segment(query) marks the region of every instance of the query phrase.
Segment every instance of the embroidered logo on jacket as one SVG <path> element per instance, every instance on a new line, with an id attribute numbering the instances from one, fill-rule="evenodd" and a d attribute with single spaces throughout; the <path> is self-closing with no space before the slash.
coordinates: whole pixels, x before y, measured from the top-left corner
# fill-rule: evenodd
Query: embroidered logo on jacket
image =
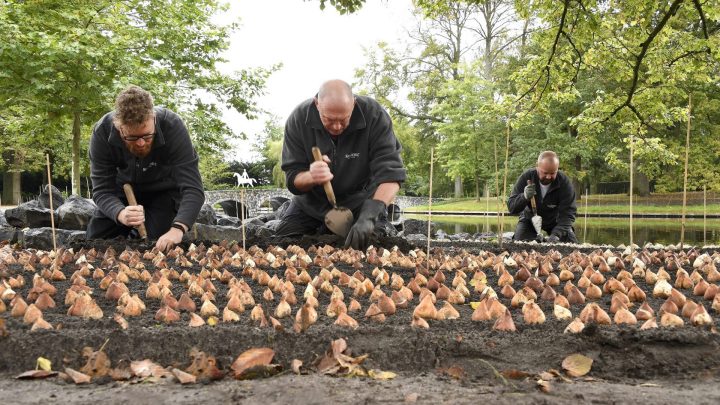
<path id="1" fill-rule="evenodd" d="M 152 168 L 153 167 L 157 166 L 157 163 L 155 162 L 151 162 L 147 167 L 143 167 L 142 171 L 144 172 Z"/>
<path id="2" fill-rule="evenodd" d="M 345 158 L 348 159 L 354 159 L 359 157 L 360 155 L 360 153 L 357 152 L 353 153 L 345 154 Z"/>

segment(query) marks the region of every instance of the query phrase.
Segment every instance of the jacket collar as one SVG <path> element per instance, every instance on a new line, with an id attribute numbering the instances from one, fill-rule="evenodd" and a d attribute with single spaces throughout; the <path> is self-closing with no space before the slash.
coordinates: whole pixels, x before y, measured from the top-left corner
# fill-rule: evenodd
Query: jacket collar
<path id="1" fill-rule="evenodd" d="M 365 128 L 367 126 L 365 118 L 363 113 L 359 106 L 357 99 L 356 101 L 351 116 L 349 125 L 342 134 Z M 310 105 L 307 111 L 305 122 L 306 125 L 314 129 L 325 130 L 319 115 L 314 99 L 310 101 Z"/>
<path id="2" fill-rule="evenodd" d="M 164 122 L 166 111 L 164 108 L 159 107 L 155 107 L 155 135 L 151 149 L 154 150 L 165 145 L 165 138 L 163 134 L 161 122 Z M 109 144 L 126 149 L 127 149 L 119 131 L 112 121 L 115 111 L 109 115 L 110 129 L 108 140 Z"/>

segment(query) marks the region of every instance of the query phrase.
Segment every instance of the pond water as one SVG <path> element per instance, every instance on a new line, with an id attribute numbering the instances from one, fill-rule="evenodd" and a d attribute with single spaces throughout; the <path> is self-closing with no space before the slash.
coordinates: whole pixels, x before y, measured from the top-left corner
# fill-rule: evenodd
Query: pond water
<path id="1" fill-rule="evenodd" d="M 609 244 L 616 245 L 629 243 L 630 234 L 628 218 L 588 218 L 586 233 L 583 229 L 584 223 L 583 217 L 575 221 L 575 231 L 579 241 L 594 244 Z M 680 219 L 633 219 L 634 243 L 641 246 L 646 243 L 675 244 L 680 243 L 681 225 Z M 438 228 L 449 234 L 466 232 L 471 234 L 487 232 L 498 233 L 498 222 L 497 217 L 474 216 L 433 216 L 432 220 Z M 707 220 L 705 234 L 703 230 L 703 219 L 687 219 L 685 233 L 685 244 L 700 245 L 706 244 L 715 245 L 720 243 L 720 220 Z M 513 232 L 517 221 L 517 217 L 505 217 L 503 232 Z M 408 218 L 427 219 L 425 215 L 403 215 Z"/>

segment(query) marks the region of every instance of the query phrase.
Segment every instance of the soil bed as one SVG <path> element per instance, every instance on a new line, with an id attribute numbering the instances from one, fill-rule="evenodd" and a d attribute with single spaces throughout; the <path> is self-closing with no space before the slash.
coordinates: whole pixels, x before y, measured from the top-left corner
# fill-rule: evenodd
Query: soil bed
<path id="1" fill-rule="evenodd" d="M 250 306 L 239 316 L 241 321 L 194 328 L 188 327 L 189 313 L 181 313 L 181 321 L 168 325 L 154 320 L 161 302 L 144 298 L 148 283 L 133 278 L 126 283 L 131 294 L 138 294 L 148 308 L 141 316 L 128 318 L 129 328 L 123 331 L 113 319 L 117 302 L 106 299 L 97 279 L 85 278 L 105 316 L 97 321 L 68 316 L 63 302 L 79 255 L 94 247 L 97 257 L 88 261 L 98 268 L 105 250 L 111 247 L 119 254 L 125 249 L 145 251 L 147 244 L 117 240 L 74 246 L 75 258 L 61 267 L 68 280 L 51 282 L 57 288 L 56 307 L 43 310 L 43 318 L 56 329 L 31 331 L 21 318 L 10 317 L 10 304 L 0 318 L 5 320 L 8 335 L 0 338 L 0 393 L 13 395 L 21 403 L 33 403 L 52 394 L 67 402 L 113 401 L 113 395 L 149 400 L 146 387 L 109 381 L 84 388 L 66 384 L 58 379 L 31 382 L 11 380 L 12 376 L 34 368 L 37 357 L 51 359 L 54 370 L 79 369 L 86 363 L 81 351 L 86 345 L 96 350 L 102 346 L 114 365 L 121 361 L 150 359 L 162 365 L 185 369 L 190 363 L 190 349 L 196 348 L 216 357 L 220 368 L 227 371 L 236 356 L 252 347 L 271 347 L 275 352 L 274 362 L 288 369 L 293 358 L 310 367 L 324 354 L 332 340 L 344 337 L 354 356 L 369 354 L 365 368 L 395 371 L 399 377 L 390 381 L 375 381 L 368 378 L 338 379 L 315 374 L 299 376 L 286 373 L 266 380 L 236 381 L 228 377 L 209 386 L 199 385 L 187 388 L 171 382 L 158 383 L 156 388 L 165 393 L 159 401 L 179 403 L 212 399 L 275 403 L 338 403 L 411 401 L 416 393 L 418 403 L 450 401 L 468 403 L 484 399 L 517 403 L 592 401 L 597 402 L 633 402 L 641 399 L 661 403 L 680 402 L 711 403 L 720 401 L 720 389 L 716 389 L 720 367 L 720 337 L 715 331 L 720 320 L 710 307 L 713 302 L 692 296 L 692 290 L 679 290 L 706 308 L 714 319 L 714 326 L 694 327 L 686 318 L 684 327 L 640 330 L 640 325 L 589 325 L 579 334 L 562 333 L 569 322 L 555 319 L 552 301 L 538 301 L 548 321 L 539 325 L 527 325 L 519 308 L 511 308 L 510 299 L 501 296 L 493 268 L 485 268 L 487 283 L 498 293 L 500 301 L 509 308 L 518 331 L 504 332 L 493 330 L 494 321 L 472 322 L 469 302 L 481 298 L 469 285 L 471 295 L 464 305 L 454 305 L 461 317 L 454 320 L 429 320 L 430 329 L 417 329 L 410 326 L 417 295 L 407 309 L 400 309 L 380 324 L 363 317 L 370 304 L 369 295 L 357 298 L 363 310 L 350 314 L 360 325 L 354 330 L 334 325 L 335 319 L 324 314 L 331 295 L 319 293 L 318 321 L 302 334 L 293 331 L 294 316 L 303 301 L 304 284 L 295 287 L 298 304 L 292 306 L 292 317 L 279 319 L 286 331 L 260 327 L 249 318 Z M 550 394 L 537 390 L 537 375 L 550 369 L 561 370 L 563 358 L 576 352 L 594 359 L 589 375 L 575 380 L 553 379 Z M 241 274 L 242 267 L 222 266 L 250 285 L 255 302 L 262 305 L 266 315 L 272 315 L 279 300 L 278 293 L 270 303 L 262 299 L 266 287 Z M 32 274 L 19 263 L 0 267 L 0 279 L 23 275 L 27 283 L 15 293 L 26 298 L 32 286 Z M 315 244 L 337 244 L 341 242 L 331 236 L 279 241 L 252 241 L 265 249 L 280 241 L 285 248 L 292 242 L 306 249 Z M 215 303 L 221 314 L 227 303 L 228 285 L 214 279 Z M 652 286 L 635 279 L 656 314 L 665 300 L 652 297 Z M 558 250 L 564 258 L 578 248 L 567 246 L 532 246 L 543 255 Z M 407 284 L 415 275 L 415 269 L 386 266 L 387 274 L 399 274 Z M 168 267 L 198 275 L 202 267 L 193 259 L 191 268 L 177 266 L 174 259 L 167 259 Z M 495 244 L 472 244 L 474 253 L 501 253 Z M 258 266 L 270 276 L 284 277 L 286 266 Z M 460 246 L 434 249 L 436 257 L 463 253 Z M 334 267 L 350 276 L 358 270 L 351 265 L 335 261 Z M 188 287 L 174 279 L 171 291 L 177 299 Z M 513 254 L 532 247 L 508 243 L 502 249 Z M 372 280 L 375 266 L 363 261 L 361 272 Z M 604 294 L 597 302 L 609 313 L 610 294 Z M 517 371 L 524 373 L 519 379 L 504 378 L 498 373 Z M 319 274 L 320 267 L 312 263 L 307 270 L 312 278 Z M 346 305 L 353 296 L 353 289 L 342 287 Z M 151 274 L 156 270 L 150 259 L 141 261 Z M 403 239 L 377 241 L 390 248 Z M 570 309 L 576 317 L 585 305 L 574 305 Z M 656 273 L 662 265 L 653 263 L 647 267 Z M 412 247 L 405 242 L 400 249 L 406 253 Z M 445 270 L 449 287 L 454 275 Z M 516 279 L 513 286 L 518 291 L 523 285 Z M 692 273 L 691 261 L 682 268 Z M 389 295 L 392 290 L 386 285 L 381 288 Z M 553 289 L 561 294 L 564 283 Z M 198 310 L 202 304 L 199 298 L 194 297 Z M 236 253 L 238 245 L 226 247 Z M 583 249 L 582 254 L 590 254 L 592 249 Z M 606 277 L 618 275 L 614 269 Z M 637 303 L 629 311 L 636 313 Z M 24 251 L 14 250 L 15 257 Z M 44 268 L 35 264 L 38 273 Z"/>

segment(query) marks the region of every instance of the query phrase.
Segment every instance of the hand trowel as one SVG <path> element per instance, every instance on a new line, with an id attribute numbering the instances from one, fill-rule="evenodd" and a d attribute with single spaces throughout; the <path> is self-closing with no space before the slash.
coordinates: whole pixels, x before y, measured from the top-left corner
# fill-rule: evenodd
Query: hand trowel
<path id="1" fill-rule="evenodd" d="M 333 208 L 328 211 L 325 216 L 325 224 L 329 230 L 339 236 L 343 237 L 347 236 L 354 220 L 352 211 L 344 207 L 338 207 L 333 189 L 331 184 L 328 180 L 323 186 L 328 199 Z M 312 151 L 315 161 L 323 161 L 320 149 L 317 147 L 313 147 Z"/>

